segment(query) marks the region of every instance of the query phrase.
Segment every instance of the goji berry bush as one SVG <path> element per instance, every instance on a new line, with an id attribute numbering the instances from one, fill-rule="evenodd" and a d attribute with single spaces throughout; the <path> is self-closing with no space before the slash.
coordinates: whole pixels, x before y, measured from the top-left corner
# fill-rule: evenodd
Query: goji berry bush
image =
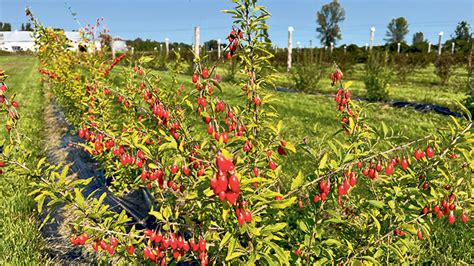
<path id="1" fill-rule="evenodd" d="M 335 106 L 340 112 L 340 127 L 333 134 L 344 134 L 343 141 L 323 139 L 316 145 L 289 143 L 282 133 L 283 124 L 272 106 L 273 97 L 268 87 L 272 82 L 271 54 L 259 40 L 270 13 L 255 0 L 234 0 L 235 8 L 226 12 L 232 15 L 234 22 L 228 35 L 227 60 L 235 60 L 240 71 L 241 103 L 231 106 L 222 98 L 221 76 L 216 73 L 216 65 L 209 65 L 206 58 L 196 58 L 191 79 L 193 87 L 186 87 L 175 79 L 166 83 L 154 72 L 144 67 L 152 58 L 146 57 L 131 61 L 125 54 L 111 60 L 105 50 L 94 46 L 95 40 L 103 30 L 99 19 L 95 25 L 80 30 L 88 52 L 78 53 L 69 49 L 70 43 L 62 32 L 43 27 L 28 9 L 26 14 L 34 24 L 43 83 L 54 95 L 69 122 L 74 126 L 81 141 L 70 145 L 72 149 L 82 149 L 102 166 L 106 180 L 106 193 L 83 196 L 84 187 L 97 177 L 81 180 L 69 177 L 67 167 L 53 166 L 41 160 L 34 169 L 23 167 L 34 179 L 32 192 L 40 212 L 45 208 L 51 213 L 61 207 L 73 209 L 71 244 L 93 249 L 105 261 L 116 258 L 125 262 L 143 263 L 240 264 L 387 263 L 426 261 L 423 256 L 438 240 L 437 232 L 456 223 L 468 223 L 474 148 L 471 116 L 466 109 L 466 118 L 456 118 L 438 132 L 428 132 L 426 137 L 397 145 L 392 142 L 395 133 L 385 126 L 379 131 L 365 122 L 364 106 L 351 100 L 350 82 L 343 82 L 343 71 L 336 66 L 331 78 L 335 93 Z M 141 203 L 147 209 L 144 214 L 133 208 L 112 208 L 106 199 L 110 195 L 123 197 L 137 191 L 145 193 L 148 200 Z M 314 174 L 291 173 L 283 167 L 295 152 L 306 153 L 314 163 Z M 12 133 L 17 116 L 15 102 L 3 96 L 7 88 L 2 85 L 1 108 L 8 115 L 7 130 Z M 4 148 L 1 166 L 22 165 L 21 159 L 9 158 Z M 11 144 L 19 150 L 18 141 L 12 139 Z"/>

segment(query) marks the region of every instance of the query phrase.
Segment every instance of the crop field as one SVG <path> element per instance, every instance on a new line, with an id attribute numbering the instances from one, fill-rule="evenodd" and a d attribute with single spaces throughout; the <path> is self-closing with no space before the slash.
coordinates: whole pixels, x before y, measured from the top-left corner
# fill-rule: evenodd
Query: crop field
<path id="1" fill-rule="evenodd" d="M 202 48 L 199 44 L 200 30 L 195 26 L 195 44 L 160 42 L 147 39 L 125 40 L 112 37 L 102 19 L 71 32 L 43 25 L 33 9 L 26 8 L 27 25 L 12 33 L 10 23 L 0 23 L 0 80 L 0 265 L 62 264 L 203 265 L 300 265 L 471 264 L 473 260 L 472 197 L 474 174 L 474 87 L 472 79 L 472 43 L 469 23 L 461 21 L 450 39 L 438 41 L 442 49 L 415 33 L 412 45 L 404 41 L 408 26 L 405 17 L 394 19 L 388 24 L 386 44 L 373 43 L 375 28 L 371 29 L 371 43 L 364 47 L 353 44 L 334 46 L 342 37 L 338 24 L 345 20 L 344 8 L 338 0 L 331 1 L 316 12 L 317 31 L 323 47 L 292 46 L 293 27 L 288 27 L 288 47 L 280 48 L 270 40 L 271 11 L 258 1 L 234 0 L 224 12 L 229 15 L 227 33 L 218 40 L 208 40 Z M 15 46 L 13 53 L 7 49 L 11 35 L 34 31 L 31 52 Z M 333 29 L 329 31 L 326 20 L 332 20 Z"/>

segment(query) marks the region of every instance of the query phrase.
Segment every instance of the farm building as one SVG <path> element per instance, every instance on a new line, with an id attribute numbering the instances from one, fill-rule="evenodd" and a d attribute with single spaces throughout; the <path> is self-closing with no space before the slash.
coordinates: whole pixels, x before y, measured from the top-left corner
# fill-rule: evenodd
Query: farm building
<path id="1" fill-rule="evenodd" d="M 0 34 L 0 50 L 9 51 L 35 51 L 35 45 L 34 40 L 32 36 L 32 32 L 28 31 L 2 31 Z"/>
<path id="2" fill-rule="evenodd" d="M 32 32 L 28 31 L 0 31 L 0 50 L 7 51 L 36 51 L 36 49 Z M 81 42 L 81 36 L 79 32 L 65 32 L 66 37 L 71 41 L 71 50 L 77 50 Z M 94 43 L 97 48 L 101 47 L 100 41 L 98 40 Z M 123 42 L 125 41 L 119 39 Z M 115 45 L 115 39 L 114 42 Z"/>
<path id="3" fill-rule="evenodd" d="M 116 52 L 124 52 L 128 51 L 127 45 L 125 40 L 119 37 L 115 37 L 117 38 L 113 38 L 113 47 Z"/>

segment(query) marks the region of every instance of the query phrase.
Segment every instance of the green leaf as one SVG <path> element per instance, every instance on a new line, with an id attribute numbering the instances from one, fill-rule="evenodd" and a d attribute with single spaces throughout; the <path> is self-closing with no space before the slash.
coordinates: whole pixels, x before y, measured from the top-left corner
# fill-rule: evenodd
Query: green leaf
<path id="1" fill-rule="evenodd" d="M 268 241 L 264 241 L 265 245 L 266 244 L 275 251 L 275 254 L 281 264 L 285 265 L 289 265 L 289 254 L 287 255 L 285 251 L 279 246 L 272 242 Z"/>
<path id="2" fill-rule="evenodd" d="M 371 205 L 372 205 L 380 209 L 383 209 L 381 208 L 385 207 L 385 203 L 381 201 L 373 200 L 368 200 L 367 202 Z"/>
<path id="3" fill-rule="evenodd" d="M 261 232 L 262 235 L 269 235 L 267 234 L 277 232 L 279 231 L 286 227 L 288 225 L 285 223 L 275 223 L 277 224 L 272 224 L 264 227 Z"/>
<path id="4" fill-rule="evenodd" d="M 232 236 L 233 235 L 229 232 L 226 232 L 226 233 L 222 239 L 220 245 L 219 244 L 219 249 L 221 249 L 228 243 Z"/>
<path id="5" fill-rule="evenodd" d="M 301 171 L 300 170 L 298 174 L 293 180 L 291 186 L 291 190 L 293 190 L 299 187 L 303 184 L 304 180 L 303 175 Z"/>
<path id="6" fill-rule="evenodd" d="M 322 241 L 321 244 L 325 244 L 329 246 L 334 245 L 338 246 L 338 247 L 342 245 L 343 244 L 339 241 L 335 239 L 329 239 Z"/>
<path id="7" fill-rule="evenodd" d="M 325 153 L 321 160 L 319 164 L 319 168 L 318 166 L 319 169 L 323 169 L 326 165 L 328 157 L 328 155 L 329 154 Z"/>
<path id="8" fill-rule="evenodd" d="M 370 214 L 370 216 L 371 216 L 373 220 L 375 225 L 376 225 L 378 234 L 380 234 L 381 227 L 380 223 L 374 215 Z"/>
<path id="9" fill-rule="evenodd" d="M 298 198 L 294 197 L 292 197 L 287 199 L 281 200 L 277 200 L 273 201 L 270 205 L 272 208 L 283 209 L 288 207 L 293 204 L 296 200 Z"/>

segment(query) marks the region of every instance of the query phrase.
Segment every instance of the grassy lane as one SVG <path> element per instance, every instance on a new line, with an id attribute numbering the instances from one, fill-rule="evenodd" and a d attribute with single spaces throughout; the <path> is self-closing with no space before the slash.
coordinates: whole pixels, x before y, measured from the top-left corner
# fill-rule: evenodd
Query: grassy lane
<path id="1" fill-rule="evenodd" d="M 29 191 L 28 182 L 24 177 L 6 173 L 0 177 L 0 265 L 15 264 L 36 265 L 45 261 L 43 252 L 44 242 L 38 228 L 38 224 L 34 201 L 28 195 Z M 42 121 L 43 103 L 44 99 L 37 71 L 38 60 L 34 57 L 18 56 L 1 56 L 0 61 L 0 68 L 4 69 L 9 76 L 6 81 L 10 89 L 10 94 L 17 93 L 16 98 L 20 104 L 20 109 L 22 116 L 20 127 L 30 140 L 25 142 L 26 147 L 31 151 L 33 157 L 43 156 L 42 134 Z M 1 135 L 3 138 L 5 133 L 2 125 Z"/>
<path id="2" fill-rule="evenodd" d="M 439 84 L 439 79 L 435 74 L 435 69 L 433 65 L 423 69 L 416 69 L 413 74 L 409 75 L 404 83 L 400 82 L 395 72 L 388 89 L 389 95 L 389 100 L 404 101 L 434 104 L 456 108 L 454 100 L 461 101 L 466 97 L 466 81 L 467 73 L 465 68 L 458 68 L 454 71 L 448 85 L 443 86 Z M 353 95 L 360 97 L 365 97 L 366 93 L 365 86 L 363 81 L 365 73 L 364 66 L 360 64 L 355 66 L 352 73 L 346 75 L 346 81 L 350 80 L 354 83 L 351 88 Z M 325 93 L 332 93 L 331 81 L 325 75 L 321 80 L 314 92 Z M 277 85 L 287 87 L 291 86 L 291 80 L 289 75 L 281 71 L 277 76 Z M 329 74 L 330 69 L 325 71 Z"/>

